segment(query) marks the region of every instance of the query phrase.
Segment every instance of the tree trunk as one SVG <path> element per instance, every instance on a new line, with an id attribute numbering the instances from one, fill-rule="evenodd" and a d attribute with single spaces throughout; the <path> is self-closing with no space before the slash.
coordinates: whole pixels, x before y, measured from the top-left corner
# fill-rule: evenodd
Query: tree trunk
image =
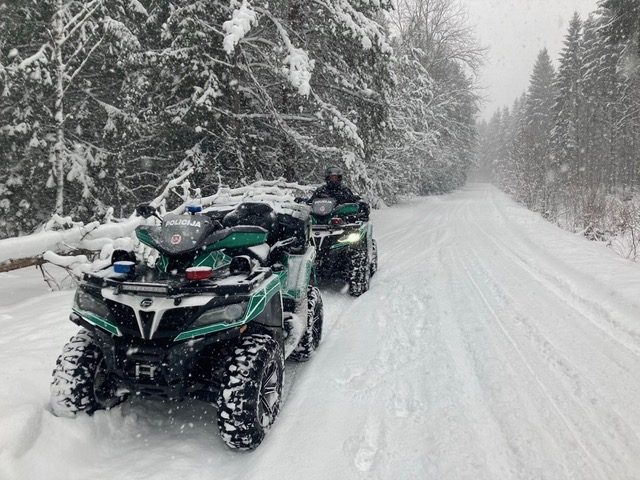
<path id="1" fill-rule="evenodd" d="M 64 193 L 65 163 L 65 145 L 64 122 L 64 79 L 65 67 L 63 62 L 62 51 L 64 34 L 63 29 L 63 20 L 61 16 L 62 6 L 62 0 L 56 0 L 56 11 L 53 22 L 54 39 L 53 43 L 56 81 L 56 95 L 54 111 L 54 121 L 56 129 L 56 140 L 53 148 L 54 158 L 53 157 L 54 165 L 53 169 L 56 177 L 56 193 L 55 214 L 64 215 Z"/>

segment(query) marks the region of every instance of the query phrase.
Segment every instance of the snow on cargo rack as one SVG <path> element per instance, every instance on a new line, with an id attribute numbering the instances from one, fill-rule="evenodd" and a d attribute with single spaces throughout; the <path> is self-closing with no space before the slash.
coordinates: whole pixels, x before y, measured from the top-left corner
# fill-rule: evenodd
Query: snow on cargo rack
<path id="1" fill-rule="evenodd" d="M 316 188 L 316 185 L 301 185 L 297 183 L 287 182 L 283 179 L 273 181 L 258 181 L 245 187 L 232 188 L 221 186 L 216 194 L 202 199 L 202 205 L 206 207 L 204 212 L 226 211 L 234 208 L 243 203 L 252 202 L 269 204 L 276 213 L 283 213 L 295 216 L 299 216 L 302 212 L 307 212 L 308 207 L 294 202 L 297 197 L 309 197 Z"/>

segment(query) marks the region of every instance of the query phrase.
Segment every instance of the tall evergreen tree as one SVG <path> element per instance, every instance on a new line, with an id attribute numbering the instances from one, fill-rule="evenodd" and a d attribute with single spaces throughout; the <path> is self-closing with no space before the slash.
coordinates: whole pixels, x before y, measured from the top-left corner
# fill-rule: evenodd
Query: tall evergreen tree
<path id="1" fill-rule="evenodd" d="M 497 134 L 504 143 L 511 137 L 508 160 L 500 165 L 495 174 L 499 184 L 533 209 L 540 211 L 549 218 L 557 219 L 556 212 L 565 212 L 561 222 L 590 234 L 605 224 L 605 219 L 597 217 L 611 213 L 603 205 L 610 201 L 608 195 L 623 195 L 626 199 L 640 185 L 638 152 L 640 145 L 640 63 L 635 47 L 636 2 L 613 0 L 601 2 L 601 8 L 582 25 L 577 14 L 572 20 L 560 59 L 560 66 L 556 80 L 550 83 L 553 73 L 547 54 L 542 53 L 536 64 L 526 100 L 520 115 L 515 105 L 508 123 L 517 129 L 503 138 L 498 135 L 499 126 L 488 125 L 489 132 L 483 136 L 483 142 L 491 142 Z M 607 228 L 629 219 L 607 219 Z M 482 154 L 489 150 L 499 151 L 500 147 L 483 145 Z M 550 92 L 556 103 L 549 103 Z M 553 116 L 548 113 L 551 104 Z M 547 152 L 551 144 L 551 156 Z"/>
<path id="2" fill-rule="evenodd" d="M 621 50 L 620 46 L 605 40 L 601 33 L 611 19 L 606 10 L 596 17 L 590 17 L 585 24 L 584 37 L 584 60 L 581 74 L 583 86 L 584 122 L 583 132 L 585 164 L 587 181 L 586 187 L 592 189 L 603 187 L 611 191 L 617 182 L 618 175 L 618 154 L 616 145 L 619 134 L 617 124 L 621 113 L 620 92 L 620 80 L 618 72 Z"/>
<path id="3" fill-rule="evenodd" d="M 555 72 L 547 50 L 543 49 L 539 54 L 535 63 L 529 86 L 526 105 L 524 109 L 523 125 L 521 136 L 523 147 L 523 175 L 529 185 L 523 193 L 523 200 L 531 208 L 537 209 L 547 216 L 553 216 L 553 197 L 555 193 L 555 176 L 550 149 L 550 137 L 554 125 L 553 108 L 557 94 L 555 79 Z"/>
<path id="4" fill-rule="evenodd" d="M 612 14 L 611 21 L 604 26 L 607 33 L 610 38 L 617 43 L 628 44 L 636 47 L 636 55 L 640 55 L 640 0 L 601 0 L 600 5 L 609 10 Z"/>
<path id="5" fill-rule="evenodd" d="M 563 191 L 570 185 L 581 183 L 581 172 L 585 172 L 582 164 L 583 140 L 583 117 L 584 109 L 582 80 L 583 60 L 582 29 L 582 21 L 576 11 L 571 21 L 560 58 L 560 63 L 555 82 L 555 88 L 558 92 L 553 109 L 555 116 L 551 139 L 554 158 L 553 168 L 558 176 L 557 180 L 564 186 Z"/>

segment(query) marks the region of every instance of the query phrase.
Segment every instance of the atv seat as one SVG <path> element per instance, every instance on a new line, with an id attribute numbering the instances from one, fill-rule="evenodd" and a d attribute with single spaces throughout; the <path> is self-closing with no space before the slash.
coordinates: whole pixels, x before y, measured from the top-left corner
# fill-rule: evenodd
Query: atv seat
<path id="1" fill-rule="evenodd" d="M 291 253 L 300 253 L 304 252 L 309 241 L 310 233 L 310 217 L 307 209 L 290 213 L 278 213 L 278 242 L 284 244 L 282 248 Z"/>
<path id="2" fill-rule="evenodd" d="M 276 214 L 270 204 L 254 202 L 247 202 L 239 205 L 232 211 L 225 215 L 222 222 L 227 227 L 243 225 L 250 225 L 262 227 L 268 231 L 267 243 L 268 251 L 260 246 L 242 250 L 233 253 L 247 255 L 259 261 L 261 265 L 266 266 L 282 260 L 283 254 L 291 253 L 296 254 L 304 253 L 309 242 L 311 226 L 310 222 L 309 207 L 296 205 Z"/>
<path id="3" fill-rule="evenodd" d="M 267 243 L 272 246 L 277 240 L 278 232 L 278 218 L 271 206 L 265 203 L 246 202 L 239 205 L 232 211 L 224 216 L 222 224 L 226 227 L 241 226 L 256 226 L 264 228 L 268 232 Z"/>

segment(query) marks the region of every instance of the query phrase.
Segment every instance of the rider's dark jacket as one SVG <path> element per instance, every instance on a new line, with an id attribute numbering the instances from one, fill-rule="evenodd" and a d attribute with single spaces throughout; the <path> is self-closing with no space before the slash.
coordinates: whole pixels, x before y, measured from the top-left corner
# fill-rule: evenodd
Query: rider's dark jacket
<path id="1" fill-rule="evenodd" d="M 353 193 L 349 188 L 341 184 L 337 184 L 333 185 L 329 184 L 325 184 L 317 189 L 310 198 L 310 202 L 318 198 L 324 198 L 329 197 L 335 199 L 338 204 L 353 203 L 360 202 L 361 198 Z"/>
<path id="2" fill-rule="evenodd" d="M 362 213 L 367 217 L 369 213 L 369 207 L 366 202 L 362 201 L 361 197 L 355 194 L 347 187 L 341 184 L 326 184 L 316 189 L 309 200 L 309 203 L 318 198 L 324 198 L 329 197 L 335 199 L 338 204 L 352 203 L 356 203 L 360 204 Z"/>

